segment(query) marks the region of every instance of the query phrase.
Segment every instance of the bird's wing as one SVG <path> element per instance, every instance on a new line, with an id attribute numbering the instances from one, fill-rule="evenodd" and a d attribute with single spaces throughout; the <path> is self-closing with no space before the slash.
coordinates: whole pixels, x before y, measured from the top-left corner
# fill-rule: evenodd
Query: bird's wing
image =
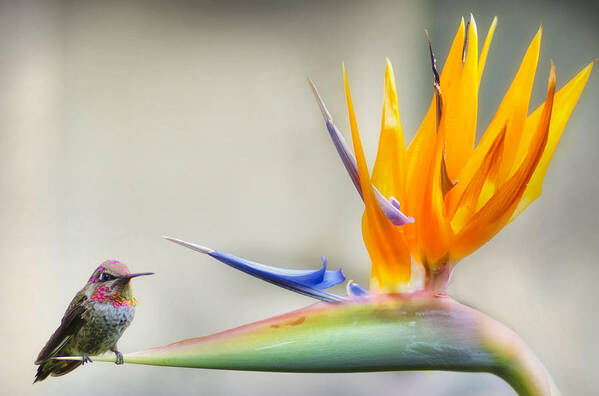
<path id="1" fill-rule="evenodd" d="M 50 358 L 57 356 L 65 345 L 78 330 L 82 327 L 85 322 L 83 315 L 86 309 L 84 302 L 88 299 L 84 293 L 80 292 L 74 298 L 68 308 L 61 322 L 61 324 L 53 334 L 39 354 L 34 364 L 40 364 Z"/>

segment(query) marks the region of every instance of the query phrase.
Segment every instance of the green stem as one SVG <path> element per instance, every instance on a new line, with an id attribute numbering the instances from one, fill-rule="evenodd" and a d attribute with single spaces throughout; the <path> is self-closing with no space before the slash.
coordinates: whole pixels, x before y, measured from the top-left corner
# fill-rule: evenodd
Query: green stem
<path id="1" fill-rule="evenodd" d="M 125 363 L 218 369 L 287 372 L 349 372 L 427 370 L 437 370 L 492 373 L 504 379 L 522 396 L 556 396 L 560 394 L 543 366 L 528 347 L 514 331 L 485 315 L 446 296 L 442 297 L 425 294 L 379 296 L 365 300 L 338 304 L 320 303 L 289 313 L 208 336 L 184 340 L 173 344 L 124 355 Z M 114 356 L 97 356 L 93 360 L 114 361 Z"/>

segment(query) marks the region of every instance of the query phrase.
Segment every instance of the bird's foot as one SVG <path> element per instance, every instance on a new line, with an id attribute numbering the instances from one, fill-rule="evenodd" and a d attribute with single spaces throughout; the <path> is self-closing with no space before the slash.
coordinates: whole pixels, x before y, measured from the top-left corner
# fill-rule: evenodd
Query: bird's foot
<path id="1" fill-rule="evenodd" d="M 123 355 L 122 353 L 118 351 L 114 351 L 114 352 L 116 356 L 116 362 L 115 360 L 116 365 L 120 365 L 124 364 L 124 360 Z"/>
<path id="2" fill-rule="evenodd" d="M 91 363 L 94 362 L 90 359 L 88 355 L 84 353 L 84 354 L 80 355 L 82 356 L 82 360 L 81 365 L 83 365 L 87 363 Z"/>

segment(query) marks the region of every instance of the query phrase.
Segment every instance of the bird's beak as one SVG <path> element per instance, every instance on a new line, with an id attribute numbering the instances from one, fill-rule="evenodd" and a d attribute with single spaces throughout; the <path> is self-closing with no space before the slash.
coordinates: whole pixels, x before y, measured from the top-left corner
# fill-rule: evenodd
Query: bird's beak
<path id="1" fill-rule="evenodd" d="M 149 272 L 145 272 L 147 273 L 139 273 L 129 274 L 125 276 L 122 277 L 125 279 L 131 279 L 136 277 L 149 275 L 153 275 L 155 273 Z"/>

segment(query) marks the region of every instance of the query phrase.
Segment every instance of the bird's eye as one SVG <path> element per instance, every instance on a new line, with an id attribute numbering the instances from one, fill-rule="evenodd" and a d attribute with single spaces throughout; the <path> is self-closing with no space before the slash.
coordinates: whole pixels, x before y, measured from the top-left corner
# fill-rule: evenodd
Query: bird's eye
<path id="1" fill-rule="evenodd" d="M 99 280 L 103 282 L 112 280 L 117 279 L 114 276 L 108 273 L 102 273 L 99 279 Z"/>

